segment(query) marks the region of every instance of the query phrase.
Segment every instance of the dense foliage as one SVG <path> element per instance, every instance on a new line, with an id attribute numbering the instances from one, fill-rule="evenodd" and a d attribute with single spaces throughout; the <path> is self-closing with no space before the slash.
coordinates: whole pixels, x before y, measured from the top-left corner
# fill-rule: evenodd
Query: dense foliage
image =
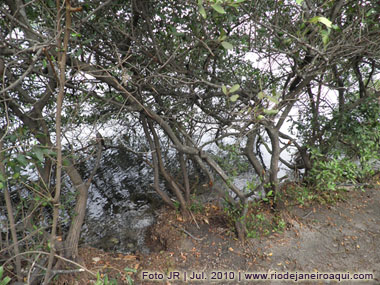
<path id="1" fill-rule="evenodd" d="M 102 1 L 39 1 L 7 0 L 0 8 L 0 80 L 0 193 L 5 202 L 12 242 L 6 248 L 13 253 L 17 277 L 21 280 L 23 276 L 21 270 L 22 252 L 29 247 L 39 245 L 50 254 L 40 260 L 40 267 L 50 270 L 55 263 L 55 252 L 75 260 L 85 212 L 88 190 L 101 160 L 102 149 L 121 143 L 154 170 L 154 189 L 167 204 L 175 208 L 178 204 L 185 216 L 190 208 L 192 189 L 190 173 L 197 170 L 206 178 L 209 190 L 219 192 L 234 213 L 236 232 L 242 240 L 247 234 L 247 215 L 251 196 L 259 192 L 269 194 L 266 199 L 275 210 L 280 186 L 279 168 L 283 166 L 302 176 L 305 182 L 317 186 L 318 191 L 334 191 L 339 183 L 360 183 L 373 172 L 372 163 L 379 158 L 380 126 L 380 88 L 379 77 L 380 55 L 380 5 L 372 1 L 339 0 L 335 1 L 304 0 L 290 1 L 207 0 L 189 1 Z M 243 190 L 235 185 L 234 177 L 249 170 L 256 174 Z M 83 160 L 93 160 L 94 169 L 89 173 L 80 172 L 79 166 Z M 69 231 L 58 236 L 57 229 L 65 217 L 71 221 Z M 69 198 L 74 200 L 76 208 L 68 210 L 62 206 Z M 61 195 L 61 188 L 74 189 L 75 195 Z M 48 272 L 43 282 L 48 283 L 51 277 Z M 166 181 L 167 189 L 162 189 L 161 181 Z M 21 239 L 27 240 L 22 244 L 16 243 Z"/>

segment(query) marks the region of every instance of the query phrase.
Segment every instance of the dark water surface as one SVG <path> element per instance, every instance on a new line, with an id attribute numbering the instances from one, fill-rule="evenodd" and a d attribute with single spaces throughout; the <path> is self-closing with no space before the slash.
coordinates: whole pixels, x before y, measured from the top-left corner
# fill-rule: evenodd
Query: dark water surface
<path id="1" fill-rule="evenodd" d="M 113 250 L 128 253 L 138 250 L 144 252 L 148 251 L 144 244 L 144 238 L 146 230 L 154 221 L 154 210 L 161 205 L 162 202 L 151 186 L 153 182 L 152 170 L 146 167 L 146 163 L 128 151 L 119 148 L 117 149 L 110 149 L 104 152 L 100 168 L 94 178 L 91 186 L 89 190 L 89 196 L 87 206 L 87 211 L 85 223 L 82 229 L 82 242 L 94 246 L 108 250 Z M 90 169 L 91 165 L 88 162 L 86 166 Z"/>

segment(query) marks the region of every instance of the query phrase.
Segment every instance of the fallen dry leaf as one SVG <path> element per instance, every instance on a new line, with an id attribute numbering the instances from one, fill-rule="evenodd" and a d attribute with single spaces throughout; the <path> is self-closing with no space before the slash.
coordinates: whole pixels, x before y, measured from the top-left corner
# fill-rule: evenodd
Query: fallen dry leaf
<path id="1" fill-rule="evenodd" d="M 122 258 L 125 260 L 136 260 L 137 258 L 137 256 L 135 255 L 127 255 Z"/>
<path id="2" fill-rule="evenodd" d="M 100 261 L 102 259 L 99 257 L 93 257 L 92 259 L 94 263 L 96 263 Z"/>

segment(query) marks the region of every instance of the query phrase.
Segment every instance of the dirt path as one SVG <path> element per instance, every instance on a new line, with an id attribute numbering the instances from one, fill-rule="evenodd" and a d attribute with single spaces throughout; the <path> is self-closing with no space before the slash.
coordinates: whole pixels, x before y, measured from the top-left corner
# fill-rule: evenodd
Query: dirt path
<path id="1" fill-rule="evenodd" d="M 250 239 L 242 246 L 229 231 L 230 225 L 226 224 L 225 215 L 216 205 L 210 205 L 187 222 L 183 221 L 180 215 L 173 211 L 162 210 L 150 234 L 150 245 L 152 252 L 148 255 L 125 255 L 92 248 L 80 248 L 80 254 L 83 265 L 93 272 L 100 272 L 100 277 L 117 280 L 117 284 L 127 284 L 130 277 L 135 280 L 134 284 L 298 284 L 339 284 L 335 281 L 327 280 L 302 281 L 302 273 L 314 273 L 316 278 L 318 273 L 342 273 L 342 284 L 380 284 L 380 179 L 376 179 L 374 189 L 354 190 L 345 193 L 344 200 L 333 205 L 290 206 L 281 213 L 288 226 L 282 233 L 274 233 L 267 237 L 256 239 Z M 54 284 L 94 284 L 94 275 L 82 274 L 61 276 Z M 299 282 L 280 280 L 253 281 L 253 278 L 264 278 L 264 275 L 244 275 L 251 273 L 259 273 L 266 274 L 270 277 L 281 277 L 288 272 L 287 278 L 298 278 Z M 367 281 L 343 280 L 343 278 L 352 278 L 354 273 L 373 273 L 373 279 Z M 164 280 L 171 272 L 172 276 L 181 280 Z M 138 270 L 135 274 L 125 272 L 125 268 Z M 189 280 L 194 273 L 197 281 Z"/>
<path id="2" fill-rule="evenodd" d="M 276 274 L 290 272 L 298 274 L 298 278 L 302 278 L 299 273 L 343 273 L 342 279 L 347 278 L 347 272 L 351 272 L 348 278 L 352 278 L 354 273 L 370 273 L 374 275 L 374 279 L 367 281 L 344 280 L 341 284 L 380 284 L 380 188 L 378 184 L 376 187 L 365 191 L 357 190 L 346 193 L 344 202 L 339 202 L 332 206 L 293 207 L 286 212 L 288 227 L 283 233 L 277 233 L 265 238 L 248 240 L 245 245 L 240 244 L 229 233 L 220 216 L 209 213 L 203 221 L 198 222 L 199 229 L 195 223 L 182 223 L 180 218 L 172 213 L 163 213 L 152 233 L 152 247 L 160 251 L 142 257 L 138 284 L 210 284 L 247 284 L 245 273 L 259 272 Z M 165 280 L 160 280 L 160 273 L 165 277 L 172 271 L 178 272 L 181 281 Z M 335 284 L 335 281 L 318 281 L 299 281 L 298 284 Z M 294 284 L 294 281 L 272 281 L 260 282 L 260 284 Z M 195 273 L 199 279 L 197 283 L 188 279 Z M 147 281 L 153 278 L 161 283 Z M 151 271 L 155 275 L 148 275 L 147 271 Z M 182 279 L 186 278 L 187 282 Z"/>

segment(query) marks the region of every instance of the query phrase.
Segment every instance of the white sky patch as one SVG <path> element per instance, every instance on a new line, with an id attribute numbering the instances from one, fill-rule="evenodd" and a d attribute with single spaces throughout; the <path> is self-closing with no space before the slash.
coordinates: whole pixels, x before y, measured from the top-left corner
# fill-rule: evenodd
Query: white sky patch
<path id="1" fill-rule="evenodd" d="M 251 62 L 253 67 L 258 69 L 262 68 L 263 64 L 261 61 L 259 54 L 254 52 L 247 52 L 244 57 L 244 60 Z"/>

